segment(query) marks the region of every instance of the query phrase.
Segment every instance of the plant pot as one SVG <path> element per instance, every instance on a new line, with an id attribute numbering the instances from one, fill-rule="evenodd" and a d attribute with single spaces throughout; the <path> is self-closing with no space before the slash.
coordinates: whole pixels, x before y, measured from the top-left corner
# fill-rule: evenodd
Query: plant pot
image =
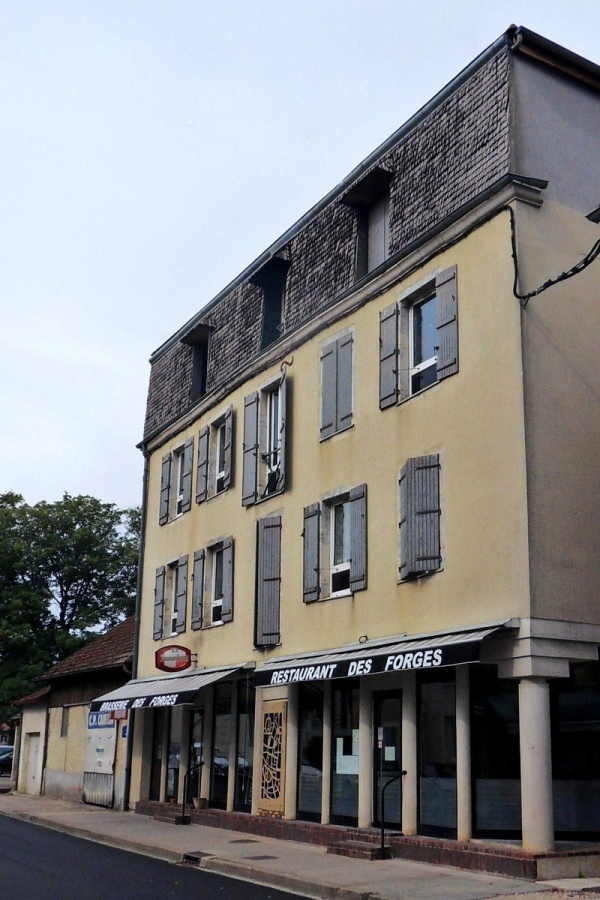
<path id="1" fill-rule="evenodd" d="M 193 799 L 193 804 L 195 809 L 207 809 L 207 798 L 201 797 L 203 798 L 197 797 Z"/>

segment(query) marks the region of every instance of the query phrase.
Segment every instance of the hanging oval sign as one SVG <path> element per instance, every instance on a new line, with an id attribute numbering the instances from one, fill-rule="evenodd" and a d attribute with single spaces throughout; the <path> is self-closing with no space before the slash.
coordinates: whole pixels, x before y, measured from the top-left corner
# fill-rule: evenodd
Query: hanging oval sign
<path id="1" fill-rule="evenodd" d="M 186 647 L 179 645 L 168 645 L 158 649 L 155 653 L 155 664 L 157 668 L 163 671 L 171 672 L 185 670 L 191 666 L 191 651 Z"/>

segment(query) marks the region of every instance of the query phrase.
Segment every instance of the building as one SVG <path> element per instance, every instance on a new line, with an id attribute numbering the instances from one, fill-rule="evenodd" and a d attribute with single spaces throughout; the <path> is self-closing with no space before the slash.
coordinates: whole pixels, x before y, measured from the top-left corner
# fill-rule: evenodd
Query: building
<path id="1" fill-rule="evenodd" d="M 122 808 L 125 788 L 127 715 L 90 712 L 90 701 L 100 693 L 115 689 L 128 682 L 131 676 L 135 619 L 130 617 L 54 666 L 43 677 L 44 687 L 14 703 L 21 708 L 17 779 L 17 789 L 22 792 Z"/>
<path id="2" fill-rule="evenodd" d="M 526 850 L 548 850 L 556 838 L 600 836 L 600 609 L 596 560 L 600 520 L 600 471 L 595 450 L 600 420 L 599 296 L 600 146 L 600 68 L 524 28 L 509 29 L 152 355 L 143 451 L 146 459 L 143 552 L 135 681 L 95 700 L 92 710 L 128 709 L 133 717 L 131 802 L 200 796 L 212 807 L 276 817 L 367 827 L 380 822 L 380 788 L 397 775 L 386 796 L 385 821 L 405 833 L 454 837 L 521 836 Z"/>

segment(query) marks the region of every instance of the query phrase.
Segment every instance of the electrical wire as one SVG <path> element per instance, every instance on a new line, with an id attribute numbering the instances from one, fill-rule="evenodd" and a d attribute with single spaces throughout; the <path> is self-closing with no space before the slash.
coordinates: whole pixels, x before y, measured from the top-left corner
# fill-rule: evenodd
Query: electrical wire
<path id="1" fill-rule="evenodd" d="M 525 294 L 520 293 L 518 288 L 519 274 L 516 241 L 515 215 L 512 207 L 508 206 L 507 208 L 510 214 L 512 255 L 514 263 L 514 271 L 513 294 L 520 302 L 522 307 L 525 308 L 531 298 L 540 294 L 547 289 L 560 282 L 568 279 L 580 273 L 596 259 L 600 254 L 600 240 L 599 238 L 587 254 L 575 265 L 571 268 L 563 272 L 555 278 L 549 279 L 536 289 Z"/>

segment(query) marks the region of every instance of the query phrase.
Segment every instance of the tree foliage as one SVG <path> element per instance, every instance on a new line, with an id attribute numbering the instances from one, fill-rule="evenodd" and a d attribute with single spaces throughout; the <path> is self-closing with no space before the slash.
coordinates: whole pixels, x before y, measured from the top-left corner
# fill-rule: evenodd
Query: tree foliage
<path id="1" fill-rule="evenodd" d="M 11 492 L 0 495 L 0 722 L 10 713 L 13 701 L 39 686 L 35 679 L 53 664 L 81 646 L 100 631 L 104 631 L 134 611 L 137 571 L 140 512 L 137 508 L 123 510 L 92 497 L 66 495 L 59 501 L 28 506 L 20 495 Z"/>

